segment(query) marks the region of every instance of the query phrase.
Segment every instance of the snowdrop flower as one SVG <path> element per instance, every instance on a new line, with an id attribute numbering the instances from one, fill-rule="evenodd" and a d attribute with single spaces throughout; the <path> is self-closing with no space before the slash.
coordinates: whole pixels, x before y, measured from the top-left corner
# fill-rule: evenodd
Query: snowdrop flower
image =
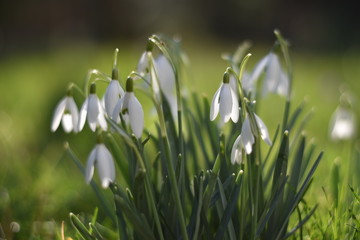
<path id="1" fill-rule="evenodd" d="M 149 53 L 150 52 L 146 51 L 144 52 L 143 52 L 138 63 L 137 68 L 138 73 L 139 73 L 143 76 L 147 75 L 149 72 Z"/>
<path id="2" fill-rule="evenodd" d="M 124 95 L 124 91 L 120 85 L 118 79 L 118 71 L 115 67 L 112 72 L 112 79 L 106 90 L 104 97 L 104 104 L 105 110 L 108 116 L 111 118 L 113 112 L 116 104 L 120 98 Z"/>
<path id="3" fill-rule="evenodd" d="M 115 119 L 118 117 L 120 112 L 124 114 L 128 115 L 131 128 L 134 134 L 137 138 L 140 138 L 142 134 L 144 126 L 144 113 L 141 105 L 137 98 L 135 96 L 133 90 L 133 82 L 132 78 L 128 78 L 126 84 L 126 91 L 123 98 L 119 99 L 119 100 L 114 109 L 114 111 L 111 118 Z"/>
<path id="4" fill-rule="evenodd" d="M 265 72 L 265 76 L 263 82 L 263 96 L 266 96 L 268 92 L 276 93 L 283 96 L 287 96 L 289 91 L 289 80 L 287 76 L 282 69 L 278 56 L 275 53 L 271 52 L 258 62 L 255 67 L 249 78 L 246 79 L 246 83 L 243 85 L 247 87 L 243 89 L 247 91 L 255 88 L 256 83 L 262 73 Z"/>
<path id="5" fill-rule="evenodd" d="M 356 119 L 355 114 L 351 111 L 343 107 L 338 107 L 333 114 L 331 118 L 330 125 L 330 135 L 331 139 L 335 141 L 340 140 L 345 140 L 354 138 L 356 133 Z"/>
<path id="6" fill-rule="evenodd" d="M 94 167 L 95 163 L 96 165 L 101 182 L 103 188 L 107 188 L 111 182 L 114 182 L 115 178 L 115 167 L 114 163 L 113 158 L 110 152 L 103 143 L 97 143 L 93 150 L 91 152 L 88 158 L 86 166 L 85 175 L 85 179 L 87 183 L 90 183 L 94 173 Z"/>
<path id="7" fill-rule="evenodd" d="M 160 91 L 163 93 L 167 101 L 172 112 L 173 119 L 176 119 L 177 113 L 177 103 L 175 91 L 175 75 L 171 64 L 167 58 L 162 54 L 156 57 L 153 62 L 154 71 L 151 75 L 151 82 L 152 88 L 156 96 L 160 99 Z M 151 50 L 146 50 L 141 56 L 137 66 L 137 71 L 146 79 L 150 79 L 150 72 L 149 65 Z"/>
<path id="8" fill-rule="evenodd" d="M 90 93 L 88 97 L 83 104 L 80 111 L 80 116 L 78 128 L 80 132 L 84 126 L 86 118 L 92 131 L 95 132 L 97 126 L 100 126 L 103 130 L 107 131 L 107 123 L 105 117 L 105 112 L 101 104 L 101 103 L 96 94 L 96 86 L 97 85 L 93 84 L 90 87 Z"/>
<path id="9" fill-rule="evenodd" d="M 219 112 L 223 122 L 225 123 L 229 121 L 230 117 L 235 124 L 238 120 L 239 116 L 239 105 L 236 93 L 233 90 L 229 83 L 230 79 L 229 80 L 229 75 L 226 71 L 223 78 L 223 82 L 213 97 L 210 112 L 210 120 L 213 121 L 217 116 Z"/>
<path id="10" fill-rule="evenodd" d="M 74 100 L 70 92 L 58 103 L 58 104 L 55 110 L 51 126 L 51 131 L 54 132 L 56 131 L 61 121 L 64 131 L 67 133 L 72 132 L 70 131 L 78 132 L 78 126 L 79 112 Z"/>
<path id="11" fill-rule="evenodd" d="M 243 152 L 244 152 L 249 155 L 252 151 L 252 145 L 254 144 L 255 140 L 254 134 L 253 134 L 250 120 L 248 114 L 247 115 L 243 123 L 241 133 L 236 139 L 233 145 L 231 153 L 231 163 L 234 164 L 236 163 L 241 164 L 243 161 Z M 267 128 L 263 121 L 254 113 L 255 118 L 257 126 L 260 132 L 260 137 L 270 146 L 272 145 Z"/>
<path id="12" fill-rule="evenodd" d="M 174 101 L 176 102 L 174 91 L 175 89 L 175 75 L 171 64 L 167 58 L 162 54 L 161 54 L 155 59 L 154 64 L 158 78 L 159 83 L 160 87 L 169 103 L 171 103 Z"/>

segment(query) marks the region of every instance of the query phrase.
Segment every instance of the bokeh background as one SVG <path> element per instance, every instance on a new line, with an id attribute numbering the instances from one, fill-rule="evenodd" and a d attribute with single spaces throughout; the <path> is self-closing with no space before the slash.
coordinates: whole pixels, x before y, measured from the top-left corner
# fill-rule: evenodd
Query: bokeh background
<path id="1" fill-rule="evenodd" d="M 59 230 L 61 220 L 68 221 L 69 211 L 91 213 L 98 204 L 93 192 L 84 182 L 83 177 L 71 160 L 64 155 L 63 144 L 67 140 L 84 163 L 95 141 L 88 129 L 78 135 L 67 135 L 60 129 L 55 133 L 50 133 L 50 123 L 54 107 L 63 96 L 69 83 L 74 82 L 81 86 L 88 70 L 94 68 L 111 73 L 113 50 L 119 47 L 119 61 L 120 75 L 123 80 L 134 69 L 145 46 L 147 37 L 154 33 L 161 33 L 182 38 L 182 47 L 190 59 L 191 67 L 189 77 L 192 90 L 212 97 L 228 64 L 220 57 L 223 52 L 233 52 L 242 41 L 250 40 L 254 46 L 249 50 L 253 54 L 248 65 L 250 69 L 269 51 L 275 39 L 273 31 L 276 27 L 289 40 L 294 68 L 294 106 L 306 99 L 307 112 L 314 108 L 314 114 L 307 126 L 309 139 L 314 139 L 320 150 L 325 150 L 326 154 L 319 171 L 325 177 L 334 159 L 339 157 L 346 161 L 347 145 L 329 142 L 328 133 L 329 118 L 339 103 L 340 91 L 347 90 L 353 94 L 353 108 L 359 114 L 358 94 L 360 90 L 360 34 L 358 9 L 351 4 L 334 1 L 319 1 L 249 0 L 245 1 L 227 0 L 185 0 L 181 1 L 169 0 L 109 0 L 47 1 L 43 0 L 25 1 L 11 1 L 1 0 L 0 5 L 0 222 L 8 236 L 12 236 L 9 227 L 12 220 L 20 223 L 21 231 L 13 237 L 20 239 L 24 236 L 43 236 Z M 268 108 L 262 113 L 273 133 L 277 123 L 271 121 L 273 115 L 282 114 L 270 100 Z M 319 186 L 326 185 L 327 178 L 322 176 L 319 180 Z"/>

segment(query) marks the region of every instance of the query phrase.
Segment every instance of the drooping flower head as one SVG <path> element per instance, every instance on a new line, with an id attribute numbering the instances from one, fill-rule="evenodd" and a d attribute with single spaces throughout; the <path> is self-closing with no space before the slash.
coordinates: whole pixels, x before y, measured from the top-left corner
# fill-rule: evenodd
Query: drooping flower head
<path id="1" fill-rule="evenodd" d="M 105 117 L 105 112 L 103 108 L 99 99 L 96 94 L 96 86 L 93 82 L 90 87 L 90 93 L 89 95 L 83 104 L 81 108 L 80 113 L 79 125 L 78 126 L 80 132 L 83 128 L 86 120 L 87 119 L 90 128 L 94 133 L 95 131 L 97 126 L 100 126 L 103 130 L 107 131 L 107 123 Z"/>
<path id="2" fill-rule="evenodd" d="M 253 91 L 255 88 L 257 82 L 264 71 L 265 75 L 263 81 L 263 88 L 262 93 L 265 97 L 269 92 L 272 93 L 278 94 L 283 96 L 287 96 L 289 92 L 289 78 L 283 70 L 280 63 L 278 56 L 274 52 L 270 52 L 270 53 L 260 60 L 255 66 L 253 71 L 250 76 L 244 79 L 243 86 L 245 91 Z"/>
<path id="3" fill-rule="evenodd" d="M 55 109 L 51 126 L 51 131 L 54 132 L 56 131 L 61 121 L 64 131 L 67 133 L 74 131 L 76 134 L 78 131 L 78 126 L 79 112 L 76 104 L 73 98 L 71 89 L 69 90 L 66 95 L 58 104 Z"/>
<path id="4" fill-rule="evenodd" d="M 241 133 L 236 139 L 233 145 L 231 153 L 231 163 L 234 164 L 236 163 L 241 164 L 243 161 L 243 153 L 246 153 L 247 155 L 251 154 L 252 150 L 252 145 L 254 144 L 255 140 L 254 134 L 253 131 L 254 127 L 256 127 L 259 131 L 260 137 L 270 146 L 272 145 L 267 128 L 263 121 L 254 113 L 253 114 L 255 118 L 255 123 L 253 123 L 250 119 L 248 112 L 242 125 Z M 257 126 L 253 126 L 250 124 L 256 124 Z"/>
<path id="5" fill-rule="evenodd" d="M 100 180 L 101 180 L 101 184 L 103 188 L 107 188 L 108 187 L 110 183 L 115 181 L 115 167 L 114 163 L 113 158 L 110 152 L 102 142 L 98 142 L 89 155 L 86 166 L 85 173 L 85 179 L 87 183 L 90 183 L 94 173 L 95 165 L 97 167 Z"/>
<path id="6" fill-rule="evenodd" d="M 219 112 L 223 122 L 226 123 L 231 119 L 235 124 L 238 120 L 239 116 L 239 106 L 238 99 L 236 94 L 230 85 L 230 78 L 229 73 L 225 72 L 224 74 L 223 81 L 219 88 L 214 95 L 211 106 L 210 113 L 210 120 L 213 121 L 217 116 Z"/>
<path id="7" fill-rule="evenodd" d="M 119 115 L 120 113 L 128 116 L 130 126 L 134 134 L 137 138 L 140 138 L 142 134 L 144 126 L 144 113 L 142 107 L 140 103 L 134 94 L 133 89 L 133 80 L 132 78 L 128 78 L 126 84 L 126 91 L 123 98 L 119 99 L 119 100 L 114 109 L 114 111 L 112 115 L 113 119 L 116 119 Z"/>
<path id="8" fill-rule="evenodd" d="M 351 139 L 355 137 L 356 129 L 355 122 L 356 124 L 356 118 L 354 113 L 348 109 L 346 109 L 342 107 L 338 107 L 333 114 L 331 119 L 330 126 L 330 135 L 331 139 L 335 141 Z"/>
<path id="9" fill-rule="evenodd" d="M 120 85 L 119 80 L 118 73 L 118 69 L 114 68 L 112 72 L 112 79 L 109 84 L 107 88 L 104 96 L 104 100 L 105 110 L 108 116 L 111 118 L 113 112 L 116 104 L 120 98 L 124 95 L 124 91 Z"/>
<path id="10" fill-rule="evenodd" d="M 154 66 L 159 84 L 160 88 L 166 99 L 169 105 L 172 112 L 172 116 L 176 119 L 177 107 L 177 103 L 175 89 L 175 74 L 172 66 L 168 59 L 162 54 L 161 54 L 155 59 L 154 64 Z"/>
<path id="11" fill-rule="evenodd" d="M 154 92 L 157 100 L 160 101 L 162 93 L 166 100 L 169 106 L 172 113 L 173 118 L 176 119 L 177 115 L 177 100 L 175 90 L 176 80 L 174 70 L 170 61 L 165 55 L 161 53 L 155 58 L 152 54 L 154 43 L 149 40 L 146 47 L 146 51 L 142 53 L 139 61 L 137 66 L 137 70 L 143 78 L 151 84 L 153 92 Z"/>

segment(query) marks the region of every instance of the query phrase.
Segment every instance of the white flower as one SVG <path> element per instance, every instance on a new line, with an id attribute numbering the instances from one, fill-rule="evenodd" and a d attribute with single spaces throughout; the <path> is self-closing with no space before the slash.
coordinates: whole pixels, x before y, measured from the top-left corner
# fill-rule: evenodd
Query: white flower
<path id="1" fill-rule="evenodd" d="M 252 131 L 251 123 L 248 116 L 247 115 L 243 123 L 241 133 L 236 139 L 233 145 L 231 153 L 231 163 L 234 164 L 236 163 L 241 164 L 243 161 L 243 150 L 247 155 L 251 154 L 252 150 L 252 145 L 254 144 L 255 140 L 254 135 Z M 255 114 L 254 114 L 256 121 L 257 126 L 260 132 L 260 137 L 270 146 L 272 145 L 267 128 L 262 120 Z"/>
<path id="2" fill-rule="evenodd" d="M 114 110 L 115 106 L 120 98 L 124 95 L 124 91 L 120 85 L 118 80 L 116 79 L 112 79 L 106 90 L 104 97 L 104 102 L 105 110 L 110 119 Z"/>
<path id="3" fill-rule="evenodd" d="M 144 75 L 148 74 L 149 70 L 149 52 L 145 51 L 146 52 L 143 52 L 140 58 L 138 63 L 137 68 L 138 74 L 139 72 L 142 76 L 146 76 Z"/>
<path id="4" fill-rule="evenodd" d="M 93 84 L 92 83 L 90 93 L 88 97 L 83 104 L 80 111 L 80 118 L 78 128 L 80 132 L 84 126 L 86 118 L 87 119 L 89 126 L 94 133 L 95 131 L 97 126 L 100 126 L 103 130 L 107 131 L 107 123 L 105 117 L 105 112 L 101 104 L 101 103 L 96 94 L 95 85 Z"/>
<path id="5" fill-rule="evenodd" d="M 212 102 L 210 110 L 210 120 L 213 121 L 217 116 L 219 112 L 223 122 L 225 123 L 229 121 L 230 117 L 235 124 L 238 120 L 239 116 L 239 105 L 236 93 L 234 92 L 229 83 L 229 82 L 224 81 L 216 92 L 212 100 Z"/>
<path id="6" fill-rule="evenodd" d="M 258 127 L 260 132 L 260 136 L 265 142 L 266 143 L 270 146 L 272 145 L 272 142 L 269 135 L 268 130 L 266 126 L 262 120 L 254 113 L 254 114 L 256 121 Z"/>
<path id="7" fill-rule="evenodd" d="M 172 112 L 172 116 L 176 119 L 177 109 L 177 103 L 175 91 L 175 75 L 171 64 L 167 58 L 162 54 L 161 54 L 155 59 L 154 64 L 154 65 L 156 72 L 157 77 L 160 87 L 160 88 L 166 99 Z"/>
<path id="8" fill-rule="evenodd" d="M 155 71 L 150 71 L 150 67 L 149 64 L 151 52 L 145 51 L 141 56 L 137 66 L 137 70 L 146 80 L 150 80 L 151 75 L 151 82 L 152 88 L 159 101 L 160 97 L 160 91 L 163 93 L 168 103 L 172 113 L 173 118 L 176 119 L 177 115 L 177 101 L 175 91 L 175 82 L 176 84 L 175 75 L 172 66 L 168 59 L 161 53 L 153 62 L 153 70 Z"/>
<path id="9" fill-rule="evenodd" d="M 278 56 L 275 53 L 271 52 L 258 62 L 249 78 L 247 78 L 244 84 L 246 86 L 245 90 L 254 89 L 257 81 L 262 73 L 265 71 L 265 76 L 263 82 L 263 96 L 266 96 L 268 92 L 275 93 L 284 96 L 288 96 L 289 86 L 289 80 L 287 76 L 282 69 Z"/>
<path id="10" fill-rule="evenodd" d="M 91 152 L 88 158 L 86 166 L 85 175 L 85 179 L 88 184 L 91 180 L 93 176 L 94 171 L 94 167 L 95 163 L 98 169 L 98 173 L 101 180 L 102 186 L 103 188 L 107 188 L 111 182 L 114 182 L 115 178 L 115 168 L 113 158 L 110 152 L 103 143 L 98 143 Z"/>
<path id="11" fill-rule="evenodd" d="M 340 140 L 345 140 L 354 138 L 356 133 L 356 118 L 354 113 L 353 112 L 342 107 L 338 107 L 333 114 L 330 123 L 330 135 L 331 139 L 335 141 Z"/>
<path id="12" fill-rule="evenodd" d="M 60 101 L 55 110 L 51 126 L 51 130 L 52 132 L 56 131 L 61 121 L 64 131 L 67 133 L 72 132 L 70 131 L 78 132 L 78 126 L 77 128 L 78 123 L 79 115 L 78 109 L 72 96 L 66 96 Z"/>
<path id="13" fill-rule="evenodd" d="M 112 115 L 113 120 L 114 119 L 118 118 L 120 111 L 123 115 L 128 116 L 130 125 L 132 130 L 134 134 L 137 138 L 140 138 L 142 134 L 144 126 L 144 113 L 142 107 L 140 103 L 134 94 L 132 90 L 132 79 L 128 79 L 127 82 L 127 88 L 123 98 L 119 99 L 119 100 L 114 109 L 114 111 Z M 129 81 L 131 81 L 131 84 L 128 84 Z M 131 85 L 131 87 L 128 86 Z"/>

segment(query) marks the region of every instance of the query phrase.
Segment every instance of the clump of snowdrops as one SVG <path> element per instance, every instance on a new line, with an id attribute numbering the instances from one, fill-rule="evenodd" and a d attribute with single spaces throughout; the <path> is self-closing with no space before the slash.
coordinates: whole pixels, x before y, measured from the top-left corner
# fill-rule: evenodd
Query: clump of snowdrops
<path id="1" fill-rule="evenodd" d="M 67 143 L 66 151 L 82 172 L 86 181 L 95 191 L 109 219 L 106 223 L 98 222 L 96 210 L 91 220 L 70 212 L 70 219 L 80 238 L 87 239 L 263 239 L 284 239 L 296 235 L 303 237 L 302 228 L 315 211 L 316 206 L 308 206 L 304 198 L 323 153 L 315 156 L 315 145 L 308 146 L 302 127 L 306 119 L 300 119 L 304 106 L 293 107 L 291 90 L 293 76 L 287 41 L 275 30 L 276 40 L 272 49 L 250 70 L 245 66 L 251 57 L 248 41 L 241 44 L 234 54 L 222 56 L 229 63 L 221 79 L 208 79 L 208 81 L 218 81 L 219 87 L 211 99 L 196 93 L 184 95 L 186 87 L 183 82 L 186 60 L 179 41 L 160 35 L 153 35 L 147 39 L 145 50 L 139 59 L 137 67 L 126 79 L 120 81 L 117 60 L 119 50 L 115 50 L 112 73 L 106 74 L 99 70 L 90 70 L 87 76 L 84 90 L 71 83 L 64 97 L 56 107 L 51 127 L 55 132 L 61 124 L 65 132 L 81 133 L 86 125 L 94 132 L 94 146 L 87 159 L 79 159 Z M 265 121 L 257 112 L 258 104 L 266 99 L 269 94 L 277 94 L 283 101 L 283 114 L 271 116 L 278 124 L 271 137 Z M 154 110 L 145 111 L 136 95 L 144 94 Z M 79 111 L 72 95 L 79 90 L 84 100 Z M 105 81 L 108 86 L 101 99 L 96 87 Z M 109 200 L 104 191 L 111 191 L 113 197 Z M 155 118 L 149 111 L 156 111 Z M 95 172 L 98 178 L 93 177 Z"/>

